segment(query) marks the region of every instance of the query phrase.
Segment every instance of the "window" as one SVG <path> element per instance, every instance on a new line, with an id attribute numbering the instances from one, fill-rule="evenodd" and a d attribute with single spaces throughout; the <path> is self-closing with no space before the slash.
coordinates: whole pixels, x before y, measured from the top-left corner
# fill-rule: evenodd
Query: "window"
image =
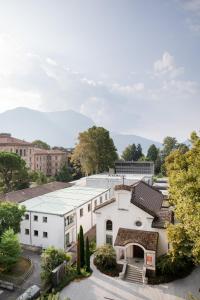
<path id="1" fill-rule="evenodd" d="M 43 217 L 43 223 L 47 223 L 47 217 Z"/>
<path id="2" fill-rule="evenodd" d="M 94 201 L 95 207 L 97 206 L 97 200 Z"/>
<path id="3" fill-rule="evenodd" d="M 20 149 L 20 156 L 22 156 L 22 149 Z"/>
<path id="4" fill-rule="evenodd" d="M 66 245 L 67 247 L 70 243 L 70 236 L 68 232 L 65 236 L 66 240 Z"/>
<path id="5" fill-rule="evenodd" d="M 73 223 L 74 221 L 74 216 L 72 215 L 69 216 L 68 215 L 65 221 L 65 225 L 67 226 Z"/>
<path id="6" fill-rule="evenodd" d="M 105 200 L 107 200 L 107 192 L 105 195 Z"/>
<path id="7" fill-rule="evenodd" d="M 138 221 L 135 222 L 135 224 L 137 227 L 141 227 L 142 226 L 142 222 L 138 220 Z"/>
<path id="8" fill-rule="evenodd" d="M 89 202 L 88 207 L 88 212 L 92 211 L 91 210 L 91 204 Z"/>
<path id="9" fill-rule="evenodd" d="M 29 229 L 25 229 L 25 235 L 29 235 Z"/>
<path id="10" fill-rule="evenodd" d="M 43 232 L 43 238 L 48 238 L 48 233 L 47 232 Z"/>
<path id="11" fill-rule="evenodd" d="M 113 243 L 113 239 L 112 235 L 106 235 L 106 244 L 108 244 L 112 245 Z"/>
<path id="12" fill-rule="evenodd" d="M 83 215 L 83 208 L 81 208 L 80 211 L 80 217 L 84 216 Z"/>
<path id="13" fill-rule="evenodd" d="M 38 236 L 38 230 L 34 230 L 34 236 Z"/>
<path id="14" fill-rule="evenodd" d="M 18 149 L 16 149 L 16 154 L 18 154 Z"/>
<path id="15" fill-rule="evenodd" d="M 25 220 L 29 220 L 29 214 L 25 214 Z"/>
<path id="16" fill-rule="evenodd" d="M 38 221 L 38 216 L 36 215 L 34 215 L 34 221 Z"/>
<path id="17" fill-rule="evenodd" d="M 112 221 L 111 220 L 107 220 L 106 223 L 106 230 L 108 231 L 112 231 Z"/>
<path id="18" fill-rule="evenodd" d="M 26 149 L 24 149 L 24 156 L 26 156 Z"/>
<path id="19" fill-rule="evenodd" d="M 100 198 L 100 205 L 102 202 L 102 195 Z"/>

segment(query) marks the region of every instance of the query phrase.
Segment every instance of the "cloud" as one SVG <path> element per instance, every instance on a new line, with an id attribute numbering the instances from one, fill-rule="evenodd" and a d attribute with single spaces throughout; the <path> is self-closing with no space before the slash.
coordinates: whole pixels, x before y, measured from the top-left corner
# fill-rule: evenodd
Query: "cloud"
<path id="1" fill-rule="evenodd" d="M 144 83 L 140 82 L 136 83 L 135 83 L 131 85 L 121 85 L 118 83 L 116 83 L 112 84 L 111 89 L 112 92 L 116 92 L 121 94 L 130 95 L 134 95 L 143 91 L 144 91 Z"/>
<path id="2" fill-rule="evenodd" d="M 163 53 L 162 58 L 154 62 L 154 72 L 155 76 L 158 76 L 167 75 L 172 78 L 178 77 L 180 75 L 184 73 L 184 68 L 182 67 L 177 67 L 173 56 L 168 52 L 167 51 Z"/>
<path id="3" fill-rule="evenodd" d="M 186 19 L 186 23 L 191 31 L 195 32 L 194 33 L 199 35 L 200 33 L 200 0 L 181 0 L 180 2 L 181 6 L 189 15 Z"/>

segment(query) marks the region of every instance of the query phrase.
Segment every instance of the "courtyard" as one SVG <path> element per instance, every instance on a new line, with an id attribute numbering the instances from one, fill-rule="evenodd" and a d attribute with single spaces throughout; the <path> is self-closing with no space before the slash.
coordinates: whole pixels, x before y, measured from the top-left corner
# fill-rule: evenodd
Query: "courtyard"
<path id="1" fill-rule="evenodd" d="M 188 277 L 166 284 L 156 285 L 158 286 L 142 285 L 127 282 L 120 279 L 116 278 L 109 277 L 104 274 L 100 273 L 93 264 L 91 261 L 91 266 L 93 271 L 92 275 L 87 279 L 73 282 L 63 289 L 61 293 L 61 300 L 63 300 L 68 297 L 72 300 L 79 300 L 83 299 L 92 300 L 158 300 L 181 300 L 186 299 L 189 292 L 190 292 L 197 296 L 200 296 L 199 290 L 200 286 L 200 267 L 196 268 Z"/>

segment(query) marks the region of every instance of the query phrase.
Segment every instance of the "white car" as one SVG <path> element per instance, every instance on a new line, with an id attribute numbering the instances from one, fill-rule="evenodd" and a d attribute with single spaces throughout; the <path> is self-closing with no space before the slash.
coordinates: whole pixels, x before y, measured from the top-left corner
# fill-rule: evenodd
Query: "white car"
<path id="1" fill-rule="evenodd" d="M 40 288 L 36 285 L 32 285 L 34 286 L 29 287 L 23 294 L 19 296 L 16 300 L 30 300 L 35 299 L 40 296 Z"/>

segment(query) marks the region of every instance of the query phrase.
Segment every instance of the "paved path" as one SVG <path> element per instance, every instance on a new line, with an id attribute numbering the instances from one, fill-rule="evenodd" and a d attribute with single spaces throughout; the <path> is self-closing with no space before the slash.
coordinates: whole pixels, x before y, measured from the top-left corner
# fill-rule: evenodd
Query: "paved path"
<path id="1" fill-rule="evenodd" d="M 93 270 L 93 274 L 87 279 L 82 280 L 78 282 L 73 282 L 61 291 L 61 300 L 63 300 L 68 297 L 72 300 L 140 300 L 179 300 L 186 299 L 188 292 L 192 292 L 195 295 L 200 297 L 199 289 L 200 287 L 200 267 L 195 269 L 189 276 L 183 279 L 174 281 L 174 282 L 168 284 L 164 284 L 156 286 L 144 285 L 140 285 L 126 282 L 117 278 L 112 278 L 105 275 L 99 272 L 91 262 L 91 266 Z"/>

